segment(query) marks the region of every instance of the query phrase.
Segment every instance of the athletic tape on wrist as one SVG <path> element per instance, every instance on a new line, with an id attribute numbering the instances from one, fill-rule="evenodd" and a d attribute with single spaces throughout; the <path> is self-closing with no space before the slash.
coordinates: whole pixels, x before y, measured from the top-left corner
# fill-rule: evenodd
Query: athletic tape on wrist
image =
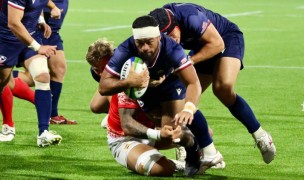
<path id="1" fill-rule="evenodd" d="M 28 47 L 35 51 L 38 51 L 40 49 L 41 45 L 34 39 L 33 40 L 29 46 Z"/>
<path id="2" fill-rule="evenodd" d="M 148 128 L 146 134 L 149 139 L 159 140 L 160 138 L 160 130 L 156 130 L 154 129 Z"/>
<path id="3" fill-rule="evenodd" d="M 196 111 L 197 109 L 195 105 L 193 104 L 195 103 L 193 103 L 189 101 L 185 103 L 184 108 L 182 111 L 188 112 L 192 114 L 193 115 Z"/>
<path id="4" fill-rule="evenodd" d="M 38 23 L 39 24 L 45 24 L 46 23 L 44 17 L 43 16 L 39 16 Z"/>

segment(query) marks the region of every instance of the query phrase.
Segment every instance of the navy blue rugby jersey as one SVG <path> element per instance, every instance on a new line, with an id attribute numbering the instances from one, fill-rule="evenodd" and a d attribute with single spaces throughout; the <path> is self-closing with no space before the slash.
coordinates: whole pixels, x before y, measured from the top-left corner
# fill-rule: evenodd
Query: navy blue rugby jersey
<path id="1" fill-rule="evenodd" d="M 46 7 L 45 7 L 43 11 L 44 11 L 44 16 L 47 23 L 51 28 L 52 30 L 52 32 L 59 32 L 63 23 L 63 22 L 68 10 L 69 2 L 68 0 L 52 0 L 59 9 L 63 9 L 63 11 L 61 13 L 61 17 L 60 19 L 50 18 L 50 9 Z"/>
<path id="2" fill-rule="evenodd" d="M 0 38 L 6 40 L 10 40 L 19 41 L 11 31 L 8 27 L 8 10 L 7 6 L 9 5 L 11 7 L 24 11 L 24 13 L 23 17 L 21 21 L 22 23 L 30 34 L 33 34 L 36 30 L 38 22 L 38 19 L 41 14 L 42 10 L 47 4 L 49 0 L 3 0 L 2 9 L 0 13 Z"/>
<path id="3" fill-rule="evenodd" d="M 195 4 L 189 3 L 170 3 L 163 6 L 163 7 L 172 11 L 181 31 L 181 45 L 186 49 L 194 49 L 202 46 L 202 42 L 199 42 L 198 40 L 206 30 L 210 22 L 213 24 L 221 36 L 224 36 L 226 32 L 233 31 L 240 31 L 236 24 L 233 23 L 226 18 L 217 13 L 216 13 L 201 6 Z"/>
<path id="4" fill-rule="evenodd" d="M 187 67 L 191 65 L 191 62 L 187 58 L 185 53 L 182 47 L 169 37 L 161 33 L 160 48 L 158 54 L 155 59 L 153 64 L 147 64 L 149 72 L 151 78 L 158 80 L 161 76 L 165 75 L 167 77 L 172 73 L 178 71 Z M 145 61 L 139 54 L 137 49 L 135 43 L 133 36 L 132 36 L 125 41 L 116 48 L 114 54 L 107 65 L 106 68 L 107 71 L 112 74 L 119 77 L 120 75 L 121 69 L 125 61 L 126 61 L 130 58 L 135 56 L 141 58 Z"/>

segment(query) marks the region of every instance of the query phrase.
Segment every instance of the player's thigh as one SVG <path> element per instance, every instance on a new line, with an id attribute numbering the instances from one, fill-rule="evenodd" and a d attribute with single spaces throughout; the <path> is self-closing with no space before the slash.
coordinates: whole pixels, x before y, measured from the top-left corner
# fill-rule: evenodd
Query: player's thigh
<path id="1" fill-rule="evenodd" d="M 199 78 L 202 89 L 202 93 L 205 92 L 205 91 L 209 86 L 212 82 L 213 76 L 209 74 L 197 73 L 198 77 Z"/>
<path id="2" fill-rule="evenodd" d="M 230 57 L 222 57 L 217 61 L 214 74 L 213 85 L 213 89 L 216 89 L 222 87 L 227 87 L 231 88 L 235 86 L 234 85 L 237 79 L 238 74 L 240 70 L 241 65 L 241 61 L 239 59 Z"/>
<path id="3" fill-rule="evenodd" d="M 181 111 L 182 111 L 183 108 L 185 103 L 185 99 L 183 99 L 179 100 L 165 101 L 161 103 L 162 116 L 161 123 L 162 126 L 167 125 L 172 125 L 175 123 L 171 121 L 173 120 L 175 115 Z"/>
<path id="4" fill-rule="evenodd" d="M 14 67 L 8 67 L 4 68 L 0 68 L 0 91 L 1 93 L 5 85 L 9 82 L 11 74 L 11 72 L 13 68 Z"/>
<path id="5" fill-rule="evenodd" d="M 57 50 L 55 55 L 53 55 L 49 58 L 48 63 L 48 65 L 50 69 L 51 73 L 64 73 L 60 71 L 64 71 L 65 73 L 66 68 L 66 64 L 65 55 L 63 50 Z"/>

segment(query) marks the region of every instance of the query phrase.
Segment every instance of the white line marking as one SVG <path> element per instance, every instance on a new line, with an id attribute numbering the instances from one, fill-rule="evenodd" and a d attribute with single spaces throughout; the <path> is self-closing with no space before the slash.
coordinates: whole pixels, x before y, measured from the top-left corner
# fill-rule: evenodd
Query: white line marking
<path id="1" fill-rule="evenodd" d="M 69 9 L 69 12 L 75 12 L 79 13 L 79 12 L 83 13 L 81 12 L 86 13 L 125 13 L 123 14 L 127 13 L 140 14 L 147 13 L 147 11 L 133 11 L 117 10 L 110 10 L 106 9 L 102 10 L 98 9 L 100 10 L 92 9 Z"/>
<path id="2" fill-rule="evenodd" d="M 303 69 L 304 71 L 304 66 L 280 66 L 264 65 L 253 65 L 249 66 L 245 66 L 245 68 L 259 68 L 274 69 L 301 69 L 301 70 Z M 67 60 L 68 63 L 87 63 L 86 60 Z"/>
<path id="3" fill-rule="evenodd" d="M 238 13 L 223 15 L 225 17 L 230 17 L 245 16 L 257 14 L 261 14 L 263 12 L 261 11 L 252 11 L 254 12 L 248 12 Z"/>
<path id="4" fill-rule="evenodd" d="M 120 29 L 131 28 L 131 26 L 129 25 L 120 25 L 122 26 L 118 26 L 106 27 L 102 28 L 90 29 L 85 29 L 84 32 L 92 32 L 103 31 L 107 31 L 111 30 Z"/>
<path id="5" fill-rule="evenodd" d="M 122 25 L 118 26 L 113 26 L 101 28 L 88 29 L 82 30 L 85 32 L 91 32 L 106 31 L 118 29 L 130 28 L 130 26 Z M 223 15 L 224 17 L 228 17 L 245 16 L 257 14 L 261 14 L 263 12 L 261 11 L 254 11 L 252 12 L 248 12 L 238 13 Z M 98 11 L 98 12 L 102 11 L 103 12 L 120 13 L 124 13 L 126 11 L 122 11 L 118 10 L 117 11 L 113 10 L 76 10 L 76 9 L 73 11 L 88 12 L 94 12 Z M 143 13 L 138 11 L 137 13 Z"/>
<path id="6" fill-rule="evenodd" d="M 278 66 L 264 65 L 258 65 L 254 66 L 245 66 L 245 68 L 260 68 L 275 69 L 304 69 L 304 67 L 300 66 Z"/>

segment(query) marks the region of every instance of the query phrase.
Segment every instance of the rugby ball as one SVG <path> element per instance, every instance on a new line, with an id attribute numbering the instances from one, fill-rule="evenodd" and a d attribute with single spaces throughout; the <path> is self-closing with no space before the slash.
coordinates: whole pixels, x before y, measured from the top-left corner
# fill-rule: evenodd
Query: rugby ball
<path id="1" fill-rule="evenodd" d="M 143 70 L 147 68 L 147 66 L 141 58 L 137 57 L 132 57 L 129 59 L 123 64 L 120 75 L 120 79 L 125 79 L 127 78 L 131 68 L 132 64 L 134 64 L 134 68 L 136 73 L 139 73 L 143 71 Z M 125 91 L 124 91 L 127 96 L 133 99 L 136 99 L 141 97 L 146 92 L 147 88 L 148 87 L 142 88 L 137 88 L 133 87 L 131 88 L 130 88 Z"/>

